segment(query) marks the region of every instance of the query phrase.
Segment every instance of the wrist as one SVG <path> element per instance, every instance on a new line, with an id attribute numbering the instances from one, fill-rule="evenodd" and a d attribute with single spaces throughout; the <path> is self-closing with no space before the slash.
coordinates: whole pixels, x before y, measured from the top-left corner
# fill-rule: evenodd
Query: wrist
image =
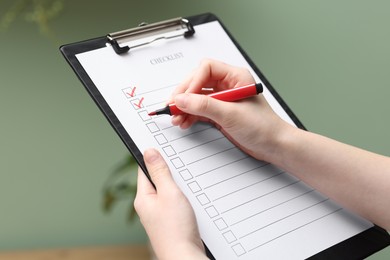
<path id="1" fill-rule="evenodd" d="M 299 134 L 302 130 L 288 123 L 283 120 L 281 120 L 272 133 L 270 138 L 268 138 L 267 143 L 268 148 L 266 153 L 264 156 L 264 160 L 271 163 L 283 168 L 286 162 L 285 158 L 289 151 L 294 150 L 295 141 Z"/>

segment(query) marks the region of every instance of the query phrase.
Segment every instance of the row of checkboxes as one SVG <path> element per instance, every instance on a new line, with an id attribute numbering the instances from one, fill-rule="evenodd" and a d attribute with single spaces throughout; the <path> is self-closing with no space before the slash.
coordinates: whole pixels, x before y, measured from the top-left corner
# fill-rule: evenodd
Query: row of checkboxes
<path id="1" fill-rule="evenodd" d="M 172 157 L 171 162 L 178 171 L 183 180 L 187 182 L 187 185 L 191 191 L 195 194 L 200 193 L 196 197 L 201 206 L 205 206 L 205 210 L 209 217 L 213 219 L 214 218 L 218 218 L 214 222 L 219 231 L 224 231 L 222 234 L 226 242 L 233 245 L 231 247 L 237 256 L 240 256 L 246 253 L 245 249 L 243 247 L 240 243 L 233 243 L 237 241 L 237 239 L 232 230 L 228 230 L 228 226 L 221 216 L 218 219 L 219 214 L 218 210 L 212 205 L 210 200 L 206 194 L 201 192 L 202 190 L 197 181 L 193 180 L 194 179 L 191 173 L 185 166 L 185 165 L 179 157 L 173 157 L 177 154 L 174 149 L 171 145 L 164 146 L 169 142 L 162 133 L 159 133 L 160 129 L 154 122 L 150 122 L 152 123 L 147 123 L 147 127 L 152 133 L 156 133 L 155 138 L 158 143 L 163 146 L 162 149 L 168 157 Z"/>
<path id="2" fill-rule="evenodd" d="M 152 134 L 155 134 L 154 137 L 158 144 L 161 145 L 164 152 L 168 157 L 172 157 L 170 160 L 176 169 L 179 169 L 179 173 L 183 180 L 187 182 L 187 185 L 191 191 L 195 194 L 199 193 L 196 197 L 201 206 L 205 206 L 205 211 L 211 219 L 215 218 L 214 223 L 220 232 L 221 231 L 224 238 L 227 243 L 232 244 L 231 248 L 238 257 L 246 253 L 246 251 L 240 243 L 235 243 L 237 238 L 232 231 L 228 229 L 228 226 L 222 217 L 218 217 L 219 213 L 213 205 L 208 205 L 212 202 L 205 193 L 201 193 L 202 189 L 199 185 L 193 178 L 191 172 L 185 168 L 185 165 L 179 157 L 175 157 L 177 154 L 173 147 L 167 143 L 170 143 L 165 136 L 161 133 L 158 125 L 152 121 L 152 117 L 148 115 L 147 110 L 141 110 L 143 108 L 143 99 L 135 98 L 130 101 L 134 109 L 139 111 L 138 113 L 141 119 L 145 122 L 147 127 Z M 127 98 L 134 97 L 130 94 L 134 93 L 135 89 L 131 88 L 123 90 Z"/>

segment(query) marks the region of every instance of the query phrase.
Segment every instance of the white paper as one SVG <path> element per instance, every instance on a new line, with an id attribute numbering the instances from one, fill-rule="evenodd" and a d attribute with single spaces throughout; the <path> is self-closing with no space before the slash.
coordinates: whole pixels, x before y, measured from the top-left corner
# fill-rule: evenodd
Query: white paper
<path id="1" fill-rule="evenodd" d="M 117 55 L 110 46 L 77 55 L 78 59 L 121 123 L 141 152 L 147 148 L 154 147 L 160 150 L 168 164 L 177 183 L 188 198 L 195 211 L 202 238 L 216 259 L 301 259 L 311 256 L 369 228 L 372 224 L 348 212 L 289 174 L 268 163 L 255 160 L 242 152 L 225 138 L 219 131 L 210 125 L 201 123 L 188 130 L 182 130 L 171 125 L 171 117 L 166 115 L 150 117 L 148 113 L 164 106 L 172 91 L 204 58 L 217 59 L 233 65 L 247 67 L 253 74 L 257 82 L 261 82 L 217 21 L 195 26 L 196 33 L 193 37 L 159 41 L 144 47 L 136 48 L 123 55 Z M 276 113 L 289 123 L 295 124 L 265 87 L 264 95 Z"/>

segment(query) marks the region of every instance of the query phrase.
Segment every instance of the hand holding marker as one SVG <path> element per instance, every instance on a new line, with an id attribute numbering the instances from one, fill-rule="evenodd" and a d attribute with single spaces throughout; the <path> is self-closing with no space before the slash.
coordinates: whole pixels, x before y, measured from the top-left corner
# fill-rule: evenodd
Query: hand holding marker
<path id="1" fill-rule="evenodd" d="M 232 101 L 236 101 L 251 97 L 263 92 L 263 86 L 260 82 L 256 84 L 253 84 L 235 88 L 213 93 L 207 96 L 214 98 L 218 100 L 230 102 Z M 178 109 L 174 103 L 172 103 L 163 108 L 149 113 L 149 116 L 157 115 L 166 114 L 173 116 L 174 115 L 178 115 L 184 113 Z"/>

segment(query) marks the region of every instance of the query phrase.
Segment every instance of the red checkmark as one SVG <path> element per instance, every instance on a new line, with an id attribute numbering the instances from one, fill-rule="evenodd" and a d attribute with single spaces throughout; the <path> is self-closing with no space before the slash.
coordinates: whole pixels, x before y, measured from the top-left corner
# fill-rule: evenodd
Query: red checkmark
<path id="1" fill-rule="evenodd" d="M 136 103 L 133 104 L 139 108 L 143 107 L 142 106 L 142 103 L 144 99 L 144 97 L 143 97 L 138 101 L 140 102 Z"/>
<path id="2" fill-rule="evenodd" d="M 133 87 L 131 92 L 127 92 L 125 93 L 131 97 L 134 97 L 135 93 L 136 87 Z"/>

